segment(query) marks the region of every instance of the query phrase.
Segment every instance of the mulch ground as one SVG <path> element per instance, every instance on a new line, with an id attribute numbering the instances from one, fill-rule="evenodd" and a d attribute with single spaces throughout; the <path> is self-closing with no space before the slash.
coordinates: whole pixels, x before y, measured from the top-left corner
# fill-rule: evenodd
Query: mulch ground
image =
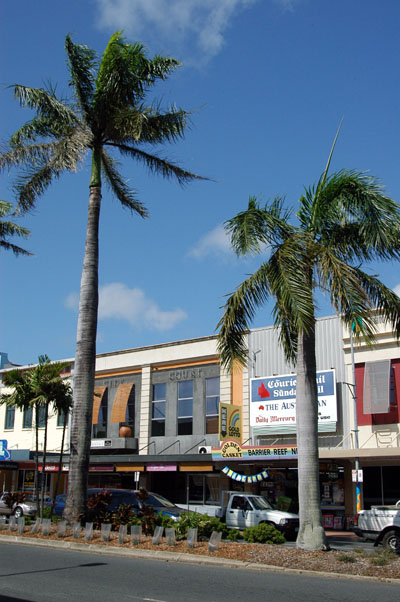
<path id="1" fill-rule="evenodd" d="M 194 548 L 189 548 L 186 541 L 179 541 L 173 546 L 167 544 L 164 537 L 159 545 L 153 545 L 151 537 L 142 537 L 141 543 L 137 545 L 132 544 L 128 535 L 123 544 L 118 542 L 118 533 L 112 532 L 109 542 L 103 542 L 100 531 L 94 531 L 90 541 L 86 541 L 82 528 L 82 536 L 77 539 L 72 537 L 72 530 L 67 531 L 66 536 L 61 540 L 90 544 L 127 548 L 190 554 L 229 559 L 241 561 L 247 563 L 257 563 L 300 570 L 374 577 L 378 579 L 400 579 L 400 557 L 392 553 L 388 553 L 381 549 L 371 553 L 361 549 L 356 549 L 352 551 L 306 551 L 279 545 L 256 544 L 221 542 L 217 550 L 210 552 L 208 542 L 198 542 Z M 62 541 L 57 537 L 56 528 L 52 527 L 50 535 L 45 537 L 41 534 L 32 535 L 30 527 L 25 527 L 24 533 L 20 537 L 27 537 L 47 540 L 52 539 Z M 11 532 L 4 528 L 0 534 L 15 536 L 17 532 Z"/>

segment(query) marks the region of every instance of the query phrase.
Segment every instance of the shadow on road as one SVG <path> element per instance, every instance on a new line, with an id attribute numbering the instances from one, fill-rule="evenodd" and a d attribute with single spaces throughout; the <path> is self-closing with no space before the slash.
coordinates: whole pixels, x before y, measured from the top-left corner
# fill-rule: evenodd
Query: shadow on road
<path id="1" fill-rule="evenodd" d="M 0 578 L 14 576 L 48 572 L 60 571 L 68 569 L 68 570 L 76 568 L 87 567 L 91 567 L 104 566 L 108 564 L 105 562 L 95 562 L 93 563 L 85 563 L 73 566 L 65 566 L 58 568 L 46 569 L 42 569 L 31 571 L 27 571 L 17 572 L 0 575 Z M 14 600 L 14 598 L 5 597 L 0 595 L 0 602 L 10 600 Z M 21 600 L 21 602 L 25 602 L 27 601 Z"/>

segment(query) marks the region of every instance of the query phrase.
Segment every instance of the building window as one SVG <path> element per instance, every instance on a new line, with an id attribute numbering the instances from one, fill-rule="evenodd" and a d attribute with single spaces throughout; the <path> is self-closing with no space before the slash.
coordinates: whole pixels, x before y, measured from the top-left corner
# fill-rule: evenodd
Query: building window
<path id="1" fill-rule="evenodd" d="M 38 409 L 38 428 L 45 428 L 46 424 L 46 407 L 45 405 L 41 405 Z"/>
<path id="2" fill-rule="evenodd" d="M 166 405 L 166 383 L 160 383 L 158 384 L 154 384 L 152 388 L 152 417 L 151 436 L 165 436 L 165 427 Z"/>
<path id="3" fill-rule="evenodd" d="M 28 429 L 32 428 L 32 407 L 28 407 L 24 409 L 23 414 L 23 427 L 24 429 Z"/>
<path id="4" fill-rule="evenodd" d="M 206 387 L 206 434 L 214 434 L 218 433 L 219 410 L 220 394 L 220 377 L 214 377 L 205 379 Z"/>
<path id="5" fill-rule="evenodd" d="M 135 418 L 135 387 L 136 386 L 132 385 L 127 402 L 126 408 L 125 423 L 130 426 L 134 426 Z"/>
<path id="6" fill-rule="evenodd" d="M 178 382 L 178 435 L 191 435 L 193 430 L 193 380 L 189 381 L 184 381 Z"/>
<path id="7" fill-rule="evenodd" d="M 57 415 L 57 426 L 60 427 L 64 427 L 64 425 L 67 426 L 68 422 L 68 412 L 59 411 Z"/>
<path id="8" fill-rule="evenodd" d="M 391 365 L 389 387 L 389 407 L 387 413 L 364 413 L 364 386 L 365 364 L 356 364 L 355 368 L 356 378 L 357 417 L 359 426 L 370 425 L 376 425 L 395 424 L 400 421 L 400 359 L 391 359 Z"/>
<path id="9" fill-rule="evenodd" d="M 108 391 L 106 387 L 104 387 L 102 392 L 97 395 L 96 398 L 101 400 L 99 407 L 97 421 L 92 428 L 92 434 L 93 438 L 107 438 L 107 428 L 108 406 Z"/>
<path id="10" fill-rule="evenodd" d="M 13 429 L 14 427 L 15 411 L 15 407 L 9 406 L 6 407 L 5 420 L 5 429 Z"/>

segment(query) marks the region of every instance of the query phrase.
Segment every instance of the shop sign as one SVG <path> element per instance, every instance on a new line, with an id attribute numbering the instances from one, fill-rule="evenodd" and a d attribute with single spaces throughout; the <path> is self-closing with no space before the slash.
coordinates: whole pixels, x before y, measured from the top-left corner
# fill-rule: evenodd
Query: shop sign
<path id="1" fill-rule="evenodd" d="M 243 446 L 236 441 L 232 440 L 227 440 L 218 448 L 212 448 L 212 457 L 213 461 L 230 460 L 240 461 L 259 460 L 270 460 L 297 459 L 297 446 L 293 445 L 281 446 L 277 445 L 269 446 Z"/>
<path id="2" fill-rule="evenodd" d="M 242 426 L 241 407 L 236 405 L 231 404 L 219 403 L 219 437 L 220 441 L 224 441 L 228 439 L 233 439 L 240 442 L 242 439 Z"/>
<path id="3" fill-rule="evenodd" d="M 268 472 L 265 470 L 257 474 L 253 475 L 244 475 L 237 473 L 231 469 L 227 466 L 222 469 L 222 472 L 232 479 L 236 481 L 249 484 L 258 482 L 268 478 Z"/>
<path id="4" fill-rule="evenodd" d="M 7 440 L 0 440 L 0 461 L 6 461 L 10 459 L 10 453 L 7 448 L 8 442 Z"/>
<path id="5" fill-rule="evenodd" d="M 111 447 L 112 445 L 112 440 L 110 439 L 93 439 L 95 440 L 91 440 L 91 444 L 90 447 L 92 448 Z"/>
<path id="6" fill-rule="evenodd" d="M 295 427 L 296 423 L 296 374 L 272 376 L 251 379 L 250 416 L 250 425 L 256 427 L 273 428 L 274 432 L 284 431 L 289 427 Z M 318 417 L 319 426 L 337 421 L 336 385 L 335 376 L 335 370 L 317 371 Z"/>
<path id="7" fill-rule="evenodd" d="M 114 465 L 90 465 L 89 468 L 89 472 L 114 472 Z"/>
<path id="8" fill-rule="evenodd" d="M 154 471 L 169 472 L 173 472 L 177 471 L 177 465 L 175 464 L 164 464 L 158 463 L 156 464 L 148 464 L 147 467 L 147 471 Z"/>
<path id="9" fill-rule="evenodd" d="M 201 368 L 192 368 L 190 369 L 181 369 L 169 372 L 169 377 L 171 381 L 175 381 L 188 380 L 195 378 L 201 378 L 203 372 Z"/>

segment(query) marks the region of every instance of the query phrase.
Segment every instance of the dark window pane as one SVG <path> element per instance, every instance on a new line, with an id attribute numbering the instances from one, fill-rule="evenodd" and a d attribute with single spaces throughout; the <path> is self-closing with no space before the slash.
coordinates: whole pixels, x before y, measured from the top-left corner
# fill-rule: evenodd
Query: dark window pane
<path id="1" fill-rule="evenodd" d="M 214 416 L 216 417 L 207 417 L 206 420 L 206 434 L 214 434 L 218 433 L 218 424 L 219 420 L 218 416 Z"/>
<path id="2" fill-rule="evenodd" d="M 178 435 L 191 435 L 192 433 L 192 418 L 182 418 L 178 419 Z"/>
<path id="3" fill-rule="evenodd" d="M 8 407 L 6 408 L 5 421 L 5 429 L 13 429 L 14 427 L 15 412 L 15 408 L 13 407 Z"/>
<path id="4" fill-rule="evenodd" d="M 58 412 L 57 419 L 57 426 L 59 426 L 60 427 L 68 424 L 68 411 L 67 413 L 63 412 Z"/>
<path id="5" fill-rule="evenodd" d="M 206 396 L 218 396 L 219 398 L 220 392 L 220 378 L 218 377 L 213 377 L 215 378 L 210 378 L 206 379 Z"/>
<path id="6" fill-rule="evenodd" d="M 155 437 L 158 436 L 165 436 L 165 420 L 152 420 L 151 432 L 151 436 Z"/>
<path id="7" fill-rule="evenodd" d="M 165 400 L 166 398 L 166 383 L 160 383 L 158 384 L 154 384 L 153 387 L 153 401 Z"/>
<path id="8" fill-rule="evenodd" d="M 206 412 L 207 416 L 213 415 L 217 415 L 219 412 L 219 397 L 210 397 L 206 399 Z"/>
<path id="9" fill-rule="evenodd" d="M 132 386 L 127 403 L 125 420 L 127 424 L 132 426 L 134 425 L 135 413 L 135 387 L 133 384 Z"/>
<path id="10" fill-rule="evenodd" d="M 155 419 L 165 419 L 165 409 L 166 405 L 165 401 L 161 401 L 159 402 L 153 402 L 152 407 L 152 418 Z"/>
<path id="11" fill-rule="evenodd" d="M 30 407 L 28 408 L 26 408 L 23 413 L 23 428 L 31 428 L 32 426 L 32 408 Z"/>
<path id="12" fill-rule="evenodd" d="M 178 399 L 187 398 L 192 398 L 193 396 L 193 381 L 183 381 L 178 383 Z"/>
<path id="13" fill-rule="evenodd" d="M 46 409 L 44 405 L 40 405 L 42 406 L 39 406 L 38 417 L 38 427 L 41 428 L 45 428 L 46 416 Z"/>
<path id="14" fill-rule="evenodd" d="M 191 417 L 193 413 L 193 399 L 181 399 L 179 400 L 178 401 L 178 416 L 181 417 Z"/>

